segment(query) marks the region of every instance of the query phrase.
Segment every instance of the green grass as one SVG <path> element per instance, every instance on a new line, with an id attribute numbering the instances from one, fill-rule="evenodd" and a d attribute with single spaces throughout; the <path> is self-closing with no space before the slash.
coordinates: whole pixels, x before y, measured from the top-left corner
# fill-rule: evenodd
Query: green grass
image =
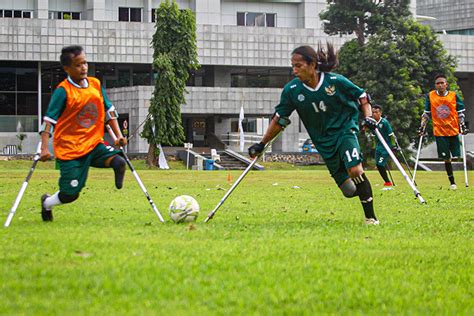
<path id="1" fill-rule="evenodd" d="M 186 194 L 194 196 L 201 205 L 201 215 L 196 224 L 177 225 L 169 221 L 161 225 L 129 171 L 124 189 L 116 190 L 113 186 L 113 176 L 110 170 L 91 169 L 86 187 L 77 202 L 54 209 L 54 223 L 42 223 L 39 214 L 39 196 L 57 191 L 58 170 L 49 162 L 38 166 L 10 227 L 0 229 L 0 315 L 85 315 L 93 314 L 116 315 L 211 315 L 376 314 L 473 314 L 473 254 L 474 190 L 462 187 L 463 173 L 455 173 L 460 189 L 449 192 L 445 172 L 418 173 L 417 180 L 427 205 L 420 205 L 401 176 L 392 172 L 398 185 L 394 191 L 381 191 L 381 177 L 375 172 L 367 172 L 373 186 L 377 213 L 382 224 L 376 228 L 362 225 L 363 213 L 357 199 L 344 199 L 326 170 L 311 170 L 300 168 L 251 172 L 220 209 L 213 220 L 206 224 L 201 221 L 230 188 L 227 171 L 148 170 L 140 166 L 139 174 L 164 217 L 168 219 L 167 206 L 175 196 Z M 0 216 L 3 223 L 32 162 L 0 162 Z M 231 172 L 234 182 L 241 172 Z"/>

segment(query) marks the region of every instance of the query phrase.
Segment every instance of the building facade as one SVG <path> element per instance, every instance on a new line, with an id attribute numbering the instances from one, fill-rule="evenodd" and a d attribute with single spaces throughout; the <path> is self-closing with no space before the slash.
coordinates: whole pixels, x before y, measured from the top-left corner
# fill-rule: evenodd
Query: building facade
<path id="1" fill-rule="evenodd" d="M 21 132 L 29 135 L 24 142 L 24 152 L 32 152 L 38 139 L 37 132 L 53 90 L 65 76 L 58 62 L 61 47 L 78 43 L 84 47 L 88 57 L 90 74 L 99 78 L 107 89 L 107 93 L 118 109 L 130 132 L 135 134 L 129 145 L 130 152 L 147 152 L 147 143 L 139 137 L 140 125 L 146 117 L 153 86 L 152 55 L 150 40 L 154 32 L 154 9 L 160 5 L 160 0 L 0 0 L 0 151 L 5 145 L 18 143 L 17 134 Z M 281 88 L 292 77 L 289 57 L 293 48 L 306 44 L 313 45 L 328 40 L 317 14 L 326 8 L 326 0 L 276 0 L 270 1 L 190 0 L 177 2 L 181 8 L 189 8 L 196 13 L 199 63 L 203 66 L 191 75 L 188 84 L 187 102 L 182 108 L 183 119 L 187 140 L 197 146 L 217 147 L 227 145 L 237 149 L 237 133 L 240 108 L 244 108 L 245 115 L 244 128 L 248 144 L 260 138 L 279 99 Z M 468 106 L 474 100 L 474 35 L 439 35 L 449 52 L 459 58 L 457 73 Z M 296 115 L 291 118 L 293 122 L 273 147 L 277 151 L 298 151 L 301 143 L 307 136 Z M 339 48 L 347 38 L 336 36 L 329 39 Z M 474 109 L 468 108 L 468 121 L 474 121 Z M 417 10 L 413 3 L 412 10 Z"/>

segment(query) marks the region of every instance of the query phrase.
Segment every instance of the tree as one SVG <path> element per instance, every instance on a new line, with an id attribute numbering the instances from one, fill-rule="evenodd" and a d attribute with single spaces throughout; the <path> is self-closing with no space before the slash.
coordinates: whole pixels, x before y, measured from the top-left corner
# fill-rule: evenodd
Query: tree
<path id="1" fill-rule="evenodd" d="M 407 148 L 416 137 L 416 132 L 424 106 L 425 94 L 432 89 L 434 76 L 438 73 L 444 73 L 455 88 L 457 80 L 453 76 L 456 64 L 454 57 L 448 55 L 441 42 L 430 28 L 419 24 L 411 17 L 408 0 L 393 0 L 379 1 L 363 0 L 357 1 L 341 0 L 329 1 L 328 9 L 320 14 L 321 19 L 326 20 L 324 24 L 325 32 L 331 35 L 338 34 L 356 34 L 357 38 L 345 43 L 339 51 L 339 63 L 338 72 L 348 77 L 354 82 L 368 91 L 375 101 L 383 107 L 384 114 L 390 120 L 402 148 Z M 367 138 L 360 138 L 363 151 L 367 153 L 370 149 Z"/>
<path id="2" fill-rule="evenodd" d="M 191 70 L 198 69 L 196 37 L 196 24 L 193 12 L 188 9 L 180 10 L 175 0 L 165 0 L 156 10 L 155 32 L 152 39 L 153 55 L 153 68 L 156 72 L 155 87 L 148 112 L 148 119 L 145 124 L 141 136 L 146 139 L 149 145 L 147 164 L 151 166 L 156 165 L 157 148 L 157 144 L 172 145 L 181 145 L 185 139 L 181 116 L 181 105 L 185 103 L 185 87 Z"/>
<path id="3" fill-rule="evenodd" d="M 456 62 L 452 56 L 448 55 L 442 43 L 431 29 L 418 23 L 411 18 L 402 18 L 394 29 L 380 29 L 376 34 L 372 35 L 364 46 L 359 46 L 356 40 L 346 42 L 339 51 L 340 65 L 337 71 L 348 77 L 354 82 L 368 91 L 375 101 L 383 107 L 384 115 L 387 116 L 393 127 L 396 135 L 402 148 L 407 148 L 417 137 L 416 133 L 424 107 L 425 96 L 433 87 L 434 76 L 438 73 L 444 73 L 455 89 L 457 83 L 454 74 Z M 365 151 L 369 150 L 367 146 L 363 146 Z"/>
<path id="4" fill-rule="evenodd" d="M 327 34 L 334 35 L 355 34 L 359 45 L 363 46 L 367 37 L 375 33 L 381 29 L 389 29 L 393 28 L 393 24 L 401 17 L 406 17 L 410 16 L 409 6 L 410 0 L 359 0 L 355 1 L 351 0 L 326 0 L 329 5 L 328 9 L 318 14 L 324 23 L 324 30 Z"/>

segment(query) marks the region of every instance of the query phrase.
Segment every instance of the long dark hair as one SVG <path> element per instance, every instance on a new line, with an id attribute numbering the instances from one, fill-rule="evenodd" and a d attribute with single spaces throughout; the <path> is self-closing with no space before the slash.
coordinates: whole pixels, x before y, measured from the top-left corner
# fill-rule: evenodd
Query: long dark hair
<path id="1" fill-rule="evenodd" d="M 326 49 L 319 41 L 317 51 L 315 51 L 312 47 L 307 45 L 298 47 L 293 50 L 291 55 L 298 54 L 302 56 L 305 61 L 309 64 L 312 62 L 316 62 L 316 69 L 322 72 L 328 72 L 332 70 L 337 67 L 338 63 L 338 58 L 334 48 L 332 44 L 326 42 Z"/>

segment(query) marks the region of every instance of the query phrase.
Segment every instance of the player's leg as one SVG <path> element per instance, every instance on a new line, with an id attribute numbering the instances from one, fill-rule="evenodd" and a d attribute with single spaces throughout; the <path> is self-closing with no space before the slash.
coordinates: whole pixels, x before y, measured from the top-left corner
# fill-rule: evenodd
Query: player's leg
<path id="1" fill-rule="evenodd" d="M 103 144 L 98 144 L 93 152 L 94 157 L 91 165 L 95 167 L 102 168 L 107 168 L 111 167 L 114 171 L 115 179 L 115 185 L 117 189 L 121 189 L 123 187 L 123 183 L 126 167 L 126 162 L 124 158 L 120 155 L 121 151 L 117 150 L 110 146 L 107 146 Z"/>
<path id="2" fill-rule="evenodd" d="M 331 173 L 345 197 L 351 197 L 358 196 L 364 211 L 367 224 L 378 224 L 378 221 L 375 215 L 373 203 L 373 197 L 371 185 L 363 170 L 362 163 L 362 157 L 359 144 L 355 134 L 351 133 L 343 136 L 339 144 L 338 150 L 338 154 L 334 156 L 332 160 L 336 160 L 339 165 L 338 169 L 335 168 L 335 163 L 328 165 Z"/>
<path id="3" fill-rule="evenodd" d="M 380 174 L 384 181 L 384 186 L 392 186 L 392 184 L 388 177 L 386 167 L 388 159 L 388 155 L 385 154 L 379 151 L 376 151 L 376 166 Z"/>
<path id="4" fill-rule="evenodd" d="M 461 156 L 461 152 L 460 148 L 461 144 L 458 135 L 454 136 L 452 136 L 446 137 L 448 142 L 449 152 L 452 158 L 453 159 L 457 161 Z M 451 184 L 450 188 L 454 190 L 457 189 L 454 178 L 454 175 L 452 165 L 450 161 L 449 165 L 450 169 L 450 173 L 452 178 L 450 178 L 449 174 L 448 174 L 448 178 L 450 179 Z M 448 173 L 448 171 L 447 167 L 446 169 L 447 173 Z M 445 165 L 446 166 L 446 162 Z"/>
<path id="5" fill-rule="evenodd" d="M 446 173 L 450 182 L 450 188 L 454 190 L 456 189 L 456 186 L 453 171 L 451 160 L 450 141 L 449 137 L 439 136 L 435 136 L 436 143 L 437 147 L 438 157 L 444 161 Z M 459 152 L 459 147 L 458 150 Z"/>
<path id="6" fill-rule="evenodd" d="M 42 213 L 41 213 L 43 221 L 53 221 L 53 207 L 58 205 L 70 203 L 76 200 L 79 196 L 81 190 L 85 185 L 90 164 L 90 156 L 86 156 L 79 159 L 68 161 L 57 160 L 60 168 L 59 191 L 58 191 L 52 195 L 44 194 L 41 198 Z"/>

